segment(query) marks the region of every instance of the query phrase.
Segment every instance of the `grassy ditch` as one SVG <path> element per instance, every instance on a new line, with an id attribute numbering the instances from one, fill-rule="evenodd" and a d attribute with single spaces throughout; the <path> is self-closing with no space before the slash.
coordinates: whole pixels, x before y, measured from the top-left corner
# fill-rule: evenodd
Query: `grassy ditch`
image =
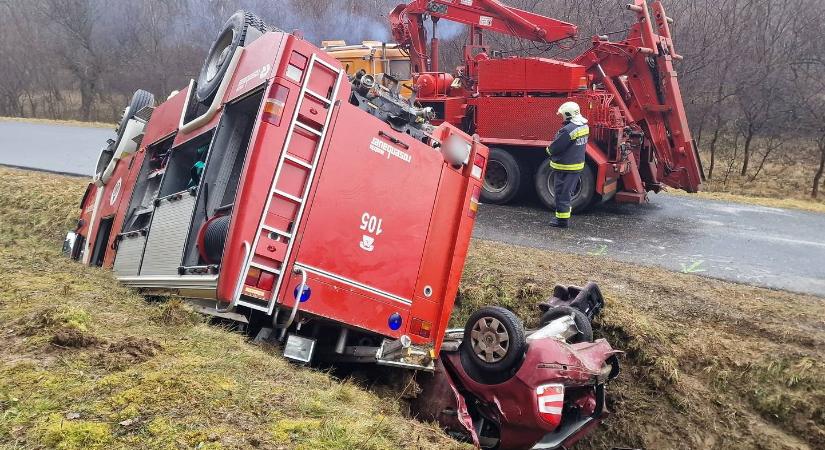
<path id="1" fill-rule="evenodd" d="M 0 314 L 4 343 L 0 350 L 0 448 L 377 448 L 459 448 L 434 426 L 405 418 L 400 401 L 369 392 L 355 382 L 338 380 L 318 371 L 296 368 L 269 349 L 249 344 L 242 336 L 205 323 L 178 302 L 150 303 L 115 282 L 107 271 L 82 266 L 60 257 L 58 247 L 64 231 L 72 226 L 85 182 L 77 178 L 0 168 Z M 598 449 L 614 446 L 656 448 L 813 448 L 825 446 L 825 303 L 819 298 L 769 290 L 615 262 L 602 257 L 573 256 L 474 240 L 464 277 L 453 324 L 460 326 L 474 308 L 488 303 L 508 306 L 534 325 L 538 317 L 534 304 L 549 295 L 554 283 L 599 282 L 609 302 L 595 330 L 626 352 L 621 377 L 608 388 L 614 416 L 580 447 Z"/>
<path id="2" fill-rule="evenodd" d="M 599 449 L 615 446 L 646 448 L 766 448 L 825 448 L 825 299 L 760 288 L 617 262 L 602 257 L 578 256 L 476 241 L 463 276 L 460 307 L 456 311 L 453 325 L 459 325 L 478 306 L 495 303 L 513 309 L 531 325 L 536 325 L 539 316 L 535 304 L 551 294 L 554 282 L 580 285 L 589 280 L 599 283 L 608 303 L 595 327 L 596 334 L 606 338 L 617 348 L 625 350 L 622 375 L 609 387 L 611 408 L 616 414 L 581 447 Z"/>
<path id="3" fill-rule="evenodd" d="M 60 257 L 58 248 L 63 232 L 73 224 L 76 206 L 85 186 L 81 179 L 0 168 L 0 315 L 4 344 L 0 349 L 0 448 L 112 449 L 117 448 L 319 448 L 420 449 L 461 447 L 433 426 L 405 418 L 400 401 L 376 396 L 351 381 L 340 381 L 314 370 L 296 368 L 270 350 L 249 344 L 242 336 L 205 323 L 179 302 L 149 303 L 130 290 L 118 285 L 107 271 L 82 266 Z"/>

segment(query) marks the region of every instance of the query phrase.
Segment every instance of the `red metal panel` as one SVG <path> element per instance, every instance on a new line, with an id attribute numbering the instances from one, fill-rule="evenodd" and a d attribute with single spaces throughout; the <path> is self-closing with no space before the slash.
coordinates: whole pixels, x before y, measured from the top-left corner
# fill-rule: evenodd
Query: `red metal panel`
<path id="1" fill-rule="evenodd" d="M 470 100 L 476 106 L 476 115 L 477 133 L 486 138 L 495 138 L 529 140 L 551 140 L 562 124 L 562 120 L 556 113 L 560 105 L 569 99 L 565 98 L 534 97 L 481 97 Z"/>
<path id="2" fill-rule="evenodd" d="M 280 32 L 272 32 L 265 34 L 245 47 L 240 60 L 231 80 L 223 101 L 228 102 L 243 95 L 264 83 L 274 75 L 275 71 L 274 64 L 280 56 L 281 47 L 286 35 Z"/>
<path id="3" fill-rule="evenodd" d="M 103 187 L 104 193 L 99 207 L 100 209 L 95 219 L 99 221 L 103 218 L 114 216 L 103 264 L 104 267 L 112 267 L 116 252 L 111 250 L 112 246 L 121 230 L 136 178 L 140 170 L 140 166 L 143 160 L 144 151 L 140 151 L 118 161 L 114 171 L 107 185 Z M 95 223 L 93 233 L 97 230 L 99 225 Z"/>
<path id="4" fill-rule="evenodd" d="M 326 277 L 310 273 L 307 284 L 311 287 L 311 295 L 308 301 L 302 303 L 300 308 L 304 312 L 321 316 L 349 325 L 395 338 L 408 333 L 409 321 L 409 306 L 367 292 L 342 283 L 332 281 Z M 293 274 L 284 284 L 286 293 L 283 297 L 283 306 L 290 309 L 295 301 L 293 294 L 301 281 L 301 277 Z M 402 319 L 400 329 L 392 330 L 388 324 L 388 319 L 393 313 L 398 313 Z"/>
<path id="5" fill-rule="evenodd" d="M 188 95 L 188 86 L 181 90 L 171 98 L 158 105 L 153 111 L 151 119 L 147 124 L 144 131 L 144 137 L 142 141 L 142 146 L 145 147 L 155 143 L 177 131 L 184 103 Z"/>
<path id="6" fill-rule="evenodd" d="M 400 135 L 382 122 L 371 118 L 352 105 L 343 104 L 334 127 L 315 195 L 309 208 L 297 261 L 366 284 L 408 300 L 412 298 L 429 224 L 427 219 L 431 215 L 443 159 L 439 152 L 404 135 Z M 399 137 L 404 145 L 394 144 L 379 132 Z"/>
<path id="7" fill-rule="evenodd" d="M 570 92 L 578 90 L 582 84 L 582 79 L 586 74 L 583 66 L 566 62 L 541 58 L 532 58 L 514 57 L 512 58 L 482 60 L 478 62 L 478 91 L 482 93 L 497 92 Z"/>

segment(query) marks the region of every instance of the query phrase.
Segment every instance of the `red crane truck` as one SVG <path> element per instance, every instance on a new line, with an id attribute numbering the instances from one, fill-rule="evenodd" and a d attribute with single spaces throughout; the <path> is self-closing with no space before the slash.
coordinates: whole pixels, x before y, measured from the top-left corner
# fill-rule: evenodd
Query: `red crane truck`
<path id="1" fill-rule="evenodd" d="M 573 210 L 583 210 L 596 201 L 645 202 L 649 191 L 659 192 L 665 185 L 691 192 L 699 191 L 703 177 L 696 147 L 689 130 L 673 60 L 683 59 L 674 49 L 668 18 L 660 1 L 652 2 L 652 16 L 645 0 L 634 0 L 627 8 L 636 14 L 636 21 L 621 42 L 610 42 L 606 36 L 594 37 L 590 49 L 569 61 L 536 57 L 499 57 L 484 41 L 485 30 L 537 42 L 547 51 L 559 42 L 576 36 L 577 26 L 505 5 L 495 0 L 416 0 L 397 6 L 389 16 L 394 39 L 410 52 L 417 102 L 436 111 L 433 123 L 449 122 L 469 133 L 477 133 L 491 149 L 481 198 L 488 203 L 507 203 L 531 185 L 545 206 L 554 208 L 553 175 L 545 149 L 562 122 L 555 112 L 565 101 L 575 101 L 590 122 L 591 138 L 586 150 L 587 164 L 573 198 Z M 464 48 L 464 64 L 453 74 L 439 70 L 439 40 L 435 35 L 440 19 L 468 25 L 468 40 Z M 434 35 L 428 45 L 426 20 L 430 19 Z"/>
<path id="2" fill-rule="evenodd" d="M 619 372 L 615 352 L 604 339 L 593 340 L 590 321 L 604 304 L 596 287 L 558 289 L 556 303 L 546 307 L 542 329 L 526 332 L 521 321 L 505 308 L 487 307 L 473 313 L 464 330 L 447 330 L 475 219 L 488 152 L 486 146 L 449 123 L 431 125 L 432 110 L 417 107 L 400 95 L 397 80 L 360 73 L 349 78 L 334 58 L 298 36 L 269 27 L 253 14 L 240 11 L 229 19 L 211 48 L 197 80 L 156 106 L 150 93 L 137 90 L 113 139 L 102 149 L 97 171 L 83 198 L 77 228 L 67 235 L 63 251 L 82 263 L 111 268 L 119 281 L 149 295 L 179 295 L 195 303 L 203 312 L 244 323 L 252 335 L 263 336 L 274 332 L 284 343 L 284 356 L 305 363 L 318 360 L 375 363 L 420 371 L 428 402 L 419 409 L 459 438 L 486 448 L 525 448 L 540 442 L 546 448 L 573 443 L 605 417 L 604 384 Z"/>

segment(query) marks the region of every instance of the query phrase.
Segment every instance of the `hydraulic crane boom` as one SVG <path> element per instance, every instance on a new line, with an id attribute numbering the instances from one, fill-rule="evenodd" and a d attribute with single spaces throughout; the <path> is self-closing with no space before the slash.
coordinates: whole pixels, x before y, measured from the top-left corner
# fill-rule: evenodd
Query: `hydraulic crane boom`
<path id="1" fill-rule="evenodd" d="M 394 39 L 400 44 L 410 49 L 414 72 L 438 72 L 438 40 L 435 34 L 438 19 L 443 19 L 471 26 L 471 39 L 475 39 L 479 31 L 491 31 L 543 43 L 550 43 L 575 36 L 578 30 L 575 25 L 529 12 L 507 6 L 496 0 L 415 0 L 407 4 L 400 4 L 391 12 L 390 19 Z M 428 17 L 433 20 L 433 34 L 430 53 L 427 50 L 427 34 L 423 20 Z"/>
<path id="2" fill-rule="evenodd" d="M 547 207 L 554 206 L 552 171 L 542 169 L 545 148 L 562 122 L 554 113 L 563 101 L 577 102 L 590 122 L 591 134 L 582 184 L 587 186 L 574 195 L 573 210 L 585 208 L 594 201 L 645 202 L 649 191 L 657 192 L 668 186 L 694 193 L 700 189 L 703 178 L 699 157 L 689 126 L 673 61 L 682 59 L 674 47 L 668 19 L 661 1 L 631 0 L 627 7 L 637 18 L 622 41 L 612 42 L 605 36 L 593 37 L 592 46 L 579 56 L 566 60 L 527 56 L 498 57 L 483 41 L 485 30 L 545 44 L 576 36 L 576 25 L 503 5 L 497 0 L 414 0 L 396 7 L 389 16 L 394 38 L 410 54 L 417 102 L 433 110 L 437 121 L 446 121 L 478 136 L 492 148 L 482 198 L 489 203 L 507 203 L 515 197 L 525 183 L 531 183 Z M 464 48 L 464 65 L 456 70 L 455 75 L 439 70 L 437 24 L 442 19 L 467 25 L 469 30 Z M 432 21 L 432 28 L 424 26 L 427 20 Z"/>

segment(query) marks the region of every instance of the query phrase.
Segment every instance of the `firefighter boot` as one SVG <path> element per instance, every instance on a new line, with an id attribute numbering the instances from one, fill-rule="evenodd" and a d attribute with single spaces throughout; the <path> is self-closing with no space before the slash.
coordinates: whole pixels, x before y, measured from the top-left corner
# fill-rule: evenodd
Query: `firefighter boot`
<path id="1" fill-rule="evenodd" d="M 568 228 L 568 220 L 570 219 L 552 217 L 550 222 L 550 226 L 558 228 Z"/>

